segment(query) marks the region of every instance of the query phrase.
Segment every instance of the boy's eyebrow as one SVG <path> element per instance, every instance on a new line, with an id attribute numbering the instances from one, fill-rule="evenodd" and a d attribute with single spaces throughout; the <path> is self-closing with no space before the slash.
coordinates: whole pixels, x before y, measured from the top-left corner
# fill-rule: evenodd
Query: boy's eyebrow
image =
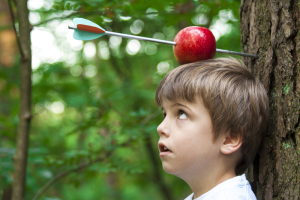
<path id="1" fill-rule="evenodd" d="M 181 106 L 185 107 L 191 111 L 192 111 L 190 108 L 182 104 L 178 103 L 174 103 L 173 106 Z"/>

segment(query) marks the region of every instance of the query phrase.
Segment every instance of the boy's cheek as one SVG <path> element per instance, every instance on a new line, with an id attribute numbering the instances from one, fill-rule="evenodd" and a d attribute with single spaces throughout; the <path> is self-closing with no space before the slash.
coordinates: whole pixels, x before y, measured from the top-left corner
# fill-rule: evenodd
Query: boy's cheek
<path id="1" fill-rule="evenodd" d="M 180 127 L 180 129 L 189 128 L 187 127 L 191 125 L 189 121 L 187 120 L 189 119 L 177 119 L 177 122 L 176 123 L 179 129 Z"/>

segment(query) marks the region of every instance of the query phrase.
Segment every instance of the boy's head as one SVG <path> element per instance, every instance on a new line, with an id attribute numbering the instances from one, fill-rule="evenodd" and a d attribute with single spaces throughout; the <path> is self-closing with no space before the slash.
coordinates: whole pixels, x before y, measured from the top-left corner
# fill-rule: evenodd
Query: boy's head
<path id="1" fill-rule="evenodd" d="M 212 142 L 213 144 L 223 135 L 227 133 L 232 138 L 241 138 L 242 144 L 240 147 L 241 157 L 237 163 L 235 170 L 236 174 L 242 174 L 253 160 L 261 143 L 267 128 L 269 114 L 268 98 L 265 90 L 263 86 L 247 69 L 244 65 L 234 58 L 220 58 L 187 64 L 177 67 L 166 75 L 158 86 L 156 93 L 156 102 L 158 106 L 163 106 L 165 102 L 171 102 L 175 103 L 182 102 L 194 103 L 201 102 L 207 110 L 211 120 L 212 126 Z M 180 118 L 187 118 L 186 114 L 179 113 Z M 171 120 L 165 123 L 172 124 Z M 162 127 L 160 132 L 164 131 Z"/>

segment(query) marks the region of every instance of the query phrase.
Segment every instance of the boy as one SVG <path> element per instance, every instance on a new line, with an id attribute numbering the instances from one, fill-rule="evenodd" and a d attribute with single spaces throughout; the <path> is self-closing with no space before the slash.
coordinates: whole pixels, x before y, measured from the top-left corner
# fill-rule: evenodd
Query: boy
<path id="1" fill-rule="evenodd" d="M 257 200 L 248 181 L 243 173 L 253 160 L 267 129 L 269 108 L 267 95 L 263 86 L 247 69 L 242 63 L 232 58 L 220 58 L 187 64 L 177 67 L 166 75 L 158 86 L 156 93 L 156 104 L 162 108 L 164 119 L 157 129 L 160 139 L 158 143 L 162 164 L 165 171 L 182 179 L 189 185 L 193 193 L 184 200 Z"/>

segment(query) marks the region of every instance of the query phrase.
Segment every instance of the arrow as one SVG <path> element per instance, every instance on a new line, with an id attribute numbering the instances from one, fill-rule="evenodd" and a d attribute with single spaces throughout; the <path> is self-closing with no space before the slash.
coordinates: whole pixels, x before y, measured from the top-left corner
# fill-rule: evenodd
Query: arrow
<path id="1" fill-rule="evenodd" d="M 73 35 L 74 39 L 79 40 L 92 40 L 103 36 L 104 35 L 116 36 L 125 38 L 134 39 L 153 42 L 171 45 L 176 45 L 176 42 L 163 40 L 156 39 L 144 37 L 125 34 L 107 31 L 98 25 L 86 19 L 80 18 L 73 18 L 74 26 L 68 26 L 69 29 L 74 29 L 74 33 Z M 241 56 L 248 57 L 258 58 L 258 55 L 256 55 L 244 53 L 232 51 L 219 49 L 216 49 L 216 52 L 220 52 L 221 53 L 237 55 Z"/>

